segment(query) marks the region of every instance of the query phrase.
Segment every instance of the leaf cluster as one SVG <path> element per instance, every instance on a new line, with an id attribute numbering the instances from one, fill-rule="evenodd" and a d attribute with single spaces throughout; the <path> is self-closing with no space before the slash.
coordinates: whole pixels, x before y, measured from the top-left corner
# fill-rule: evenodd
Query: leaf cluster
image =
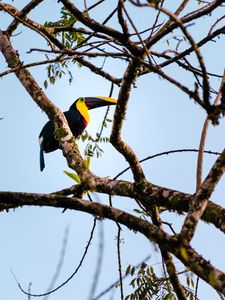
<path id="1" fill-rule="evenodd" d="M 130 265 L 127 268 L 125 273 L 127 277 L 129 275 L 133 278 L 130 283 L 133 289 L 133 292 L 125 297 L 125 300 L 178 300 L 172 286 L 171 281 L 170 283 L 169 277 L 158 277 L 153 267 L 149 266 L 145 263 L 142 263 L 141 266 L 137 267 Z M 186 295 L 189 300 L 194 300 L 194 294 L 190 287 L 194 288 L 194 281 L 192 277 L 187 274 L 186 281 L 187 287 L 184 287 Z"/>
<path id="2" fill-rule="evenodd" d="M 72 49 L 76 45 L 83 43 L 85 39 L 82 33 L 72 30 L 70 30 L 77 21 L 73 14 L 64 7 L 62 7 L 60 11 L 60 20 L 53 22 L 49 21 L 45 22 L 44 27 L 47 28 L 52 28 L 59 29 L 53 35 L 53 36 L 61 39 L 62 45 L 68 49 Z M 72 73 L 69 69 L 69 64 L 67 60 L 60 61 L 50 64 L 47 68 L 47 78 L 49 79 L 44 81 L 44 86 L 47 90 L 48 82 L 55 85 L 56 79 L 61 79 L 63 75 L 69 75 L 69 82 L 71 83 L 73 79 Z M 78 62 L 73 57 L 70 61 L 74 64 Z M 52 43 L 51 46 L 54 50 L 56 48 Z M 67 30 L 63 30 L 63 28 L 67 28 Z M 79 63 L 78 65 L 80 68 L 81 66 Z"/>
<path id="3" fill-rule="evenodd" d="M 108 137 L 104 137 L 100 134 L 102 133 L 96 132 L 96 137 L 93 137 L 89 134 L 87 130 L 86 130 L 76 139 L 81 139 L 82 143 L 83 142 L 87 141 L 88 142 L 86 146 L 84 151 L 84 155 L 87 157 L 92 157 L 96 155 L 97 158 L 101 157 L 104 152 L 104 151 L 99 145 L 99 143 L 108 143 L 110 139 Z M 107 128 L 107 123 L 111 123 L 112 121 L 111 119 L 107 118 L 103 121 L 102 126 L 102 127 Z"/>

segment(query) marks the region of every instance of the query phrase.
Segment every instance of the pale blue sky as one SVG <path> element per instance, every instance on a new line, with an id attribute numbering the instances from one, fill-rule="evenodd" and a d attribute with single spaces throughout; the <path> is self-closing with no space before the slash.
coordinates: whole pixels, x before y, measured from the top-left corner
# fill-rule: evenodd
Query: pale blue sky
<path id="1" fill-rule="evenodd" d="M 45 291 L 50 282 L 57 264 L 63 237 L 66 226 L 70 227 L 69 238 L 64 263 L 58 282 L 64 281 L 74 270 L 79 262 L 87 242 L 93 218 L 83 213 L 66 211 L 63 215 L 59 209 L 28 207 L 0 214 L 0 242 L 1 246 L 0 265 L 1 290 L 0 299 L 8 300 L 15 299 L 20 300 L 28 298 L 20 292 L 10 271 L 11 267 L 24 289 L 32 282 L 31 292 L 40 293 Z M 36 192 L 41 193 L 53 192 L 72 185 L 73 181 L 64 175 L 63 170 L 69 170 L 60 150 L 45 156 L 46 167 L 42 174 L 39 170 L 39 154 L 38 135 L 47 118 L 32 100 L 13 74 L 0 79 L 1 97 L 0 117 L 4 117 L 0 124 L 0 133 L 2 141 L 0 156 L 1 173 L 0 190 Z M 123 138 L 136 152 L 140 159 L 159 152 L 179 148 L 198 148 L 200 134 L 205 114 L 201 109 L 179 91 L 155 75 L 148 75 L 138 80 L 137 87 L 133 89 L 124 126 Z M 143 163 L 147 178 L 153 183 L 191 193 L 195 191 L 195 178 L 196 154 L 188 153 L 167 156 Z M 91 73 L 84 67 L 80 69 L 73 67 L 74 80 L 70 86 L 65 78 L 46 90 L 47 96 L 65 112 L 75 99 L 81 96 L 109 95 L 110 83 Z M 83 300 L 87 299 L 95 270 L 97 256 L 98 232 L 96 232 L 90 251 L 78 275 L 66 286 L 48 298 L 54 300 L 65 299 L 69 300 L 76 299 Z M 220 269 L 225 269 L 224 252 L 225 243 L 222 239 L 222 233 L 216 231 L 212 225 L 199 223 L 198 232 L 192 243 L 195 248 Z M 123 228 L 122 235 L 124 242 L 121 246 L 123 270 L 130 264 L 136 264 L 150 253 L 152 257 L 148 264 L 156 265 L 161 262 L 152 245 L 143 237 Z M 98 289 L 99 292 L 118 278 L 116 248 L 117 227 L 114 223 L 104 220 L 105 246 L 103 268 Z M 91 162 L 91 169 L 99 176 L 114 176 L 127 165 L 121 156 L 109 145 L 104 145 L 105 153 L 100 159 L 94 158 Z M 42 59 L 43 55 L 25 53 L 32 47 L 46 48 L 45 41 L 21 26 L 15 31 L 20 34 L 13 37 L 12 41 L 15 48 L 23 51 L 22 60 L 29 62 Z M 219 41 L 202 48 L 209 72 L 222 74 L 225 63 L 220 51 L 224 46 L 224 36 Z M 210 127 L 206 149 L 220 152 L 224 147 L 224 134 L 225 124 L 223 119 L 220 127 Z M 55 13 L 58 1 L 44 1 L 35 13 L 30 14 L 38 21 L 45 20 L 47 15 L 52 21 L 57 17 Z M 91 111 L 91 122 L 87 130 L 93 134 L 100 124 L 105 112 L 104 108 Z M 117 76 L 121 76 L 126 65 L 108 59 L 103 67 Z M 114 198 L 114 205 L 130 212 L 136 206 L 132 199 Z M 217 299 L 215 292 L 200 282 L 200 299 Z M 40 67 L 30 70 L 42 88 L 46 73 L 45 67 Z M 216 202 L 222 205 L 225 191 L 223 178 L 212 198 Z M 174 228 L 179 228 L 182 219 L 176 215 L 164 214 L 164 218 L 174 223 Z M 0 11 L 0 29 L 4 29 L 10 18 Z M 191 84 L 191 79 L 180 70 L 176 70 L 176 77 L 182 78 L 186 84 Z M 216 157 L 206 155 L 204 173 L 206 173 Z M 197 40 L 209 19 L 205 17 L 198 32 L 194 30 L 193 35 Z M 21 0 L 6 2 L 21 8 L 29 1 Z M 8 68 L 0 55 L 0 73 Z M 99 20 L 103 19 L 103 11 L 98 9 Z M 117 98 L 118 88 L 114 88 L 113 98 Z M 131 181 L 129 172 L 122 177 Z M 107 197 L 100 196 L 101 202 L 107 202 Z M 115 109 L 110 108 L 111 118 Z M 167 71 L 173 74 L 174 70 L 168 68 Z M 214 85 L 219 84 L 219 80 L 214 80 Z M 119 299 L 118 290 L 114 299 Z M 139 15 L 134 20 L 139 23 Z M 108 294 L 103 300 L 110 299 Z M 109 134 L 109 130 L 105 130 L 104 134 Z M 108 1 L 112 7 L 113 1 Z M 180 271 L 182 266 L 178 263 Z M 103 60 L 99 60 L 100 66 Z M 79 143 L 81 150 L 83 145 Z"/>

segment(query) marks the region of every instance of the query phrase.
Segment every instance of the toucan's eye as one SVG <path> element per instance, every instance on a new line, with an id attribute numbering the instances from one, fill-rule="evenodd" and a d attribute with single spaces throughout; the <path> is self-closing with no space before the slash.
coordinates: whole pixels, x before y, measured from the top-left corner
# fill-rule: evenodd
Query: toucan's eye
<path id="1" fill-rule="evenodd" d="M 85 102 L 85 99 L 84 98 L 80 98 L 81 103 L 82 102 Z"/>

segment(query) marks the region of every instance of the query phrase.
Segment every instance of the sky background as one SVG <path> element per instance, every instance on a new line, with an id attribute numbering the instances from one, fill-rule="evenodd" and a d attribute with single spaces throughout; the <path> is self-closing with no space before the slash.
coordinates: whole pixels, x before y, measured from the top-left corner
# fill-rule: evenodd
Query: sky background
<path id="1" fill-rule="evenodd" d="M 51 208 L 23 207 L 0 215 L 0 278 L 1 285 L 0 298 L 5 300 L 16 299 L 28 299 L 19 290 L 10 270 L 11 268 L 25 290 L 32 281 L 31 292 L 36 293 L 45 292 L 53 276 L 59 259 L 66 227 L 69 231 L 63 265 L 57 283 L 61 283 L 74 271 L 80 260 L 88 240 L 94 217 L 83 213 L 66 211 L 63 215 L 60 209 Z M 0 190 L 45 193 L 53 192 L 72 185 L 73 181 L 62 172 L 69 169 L 60 150 L 45 156 L 46 167 L 42 173 L 39 169 L 39 153 L 38 136 L 41 129 L 47 120 L 46 116 L 29 96 L 15 76 L 12 74 L 0 79 L 1 99 L 0 117 L 4 118 L 0 124 L 1 145 L 0 156 L 1 175 Z M 139 79 L 132 91 L 122 137 L 134 150 L 140 159 L 153 154 L 173 149 L 198 148 L 201 130 L 205 116 L 205 112 L 178 90 L 157 76 L 152 74 Z M 104 232 L 104 252 L 99 284 L 96 295 L 118 279 L 116 245 L 117 226 L 112 222 L 106 220 L 99 222 L 87 256 L 78 274 L 64 287 L 48 298 L 53 300 L 66 299 L 87 300 L 96 268 L 101 233 Z M 166 156 L 142 163 L 148 179 L 155 184 L 193 194 L 195 187 L 196 153 L 187 153 Z M 84 68 L 79 68 L 72 66 L 74 80 L 70 85 L 66 77 L 47 88 L 46 94 L 64 112 L 79 96 L 93 96 L 97 95 L 108 96 L 112 84 Z M 193 247 L 220 270 L 225 270 L 224 251 L 225 245 L 222 234 L 212 226 L 199 222 L 197 233 L 192 242 Z M 161 261 L 153 245 L 142 236 L 123 228 L 121 248 L 123 272 L 129 264 L 135 265 L 150 254 L 149 265 L 159 266 Z M 12 39 L 13 46 L 21 52 L 21 59 L 27 63 L 44 59 L 44 55 L 35 53 L 27 54 L 30 48 L 47 48 L 44 40 L 20 25 Z M 91 159 L 91 170 L 99 176 L 108 176 L 113 177 L 127 166 L 121 155 L 116 152 L 110 144 L 105 144 L 103 157 Z M 201 49 L 209 72 L 222 74 L 225 63 L 225 56 L 220 53 L 224 46 L 224 36 L 216 43 L 211 43 Z M 29 17 L 41 23 L 48 19 L 54 21 L 59 17 L 59 3 L 49 0 L 40 5 Z M 221 119 L 220 126 L 210 127 L 206 145 L 206 150 L 222 151 L 224 147 L 224 136 L 225 122 Z M 102 108 L 91 112 L 91 121 L 88 127 L 89 133 L 94 134 L 101 124 L 106 109 Z M 119 77 L 123 75 L 126 65 L 107 58 L 104 65 L 105 70 Z M 133 200 L 118 197 L 113 199 L 113 205 L 131 213 L 136 206 Z M 214 23 L 206 16 L 198 25 L 198 30 L 189 29 L 197 41 L 208 30 L 209 22 Z M 114 1 L 106 1 L 107 5 L 101 7 L 91 13 L 101 22 L 114 7 Z M 42 88 L 47 75 L 46 66 L 29 69 Z M 218 299 L 218 295 L 201 281 L 199 292 L 200 299 Z M 179 69 L 167 68 L 167 72 L 181 78 L 185 84 L 192 86 L 193 79 Z M 225 191 L 224 177 L 212 197 L 215 202 L 222 205 Z M 163 220 L 172 222 L 177 231 L 180 227 L 182 218 L 174 214 L 163 213 Z M 143 19 L 148 18 L 148 11 L 142 10 L 140 14 L 134 14 L 134 20 L 139 29 L 144 29 Z M 4 30 L 12 19 L 0 11 L 0 29 Z M 204 170 L 205 176 L 216 157 L 206 154 Z M 12 2 L 5 1 L 21 9 L 28 1 L 21 0 Z M 93 195 L 94 200 L 107 204 L 107 197 Z M 6 71 L 7 65 L 0 55 L 0 72 Z M 128 180 L 133 180 L 131 175 L 128 171 L 122 178 Z M 117 98 L 118 88 L 114 87 L 113 97 Z M 218 87 L 219 80 L 212 80 L 214 87 Z M 82 152 L 85 146 L 79 141 L 79 146 Z M 104 135 L 109 136 L 110 128 L 104 131 Z M 164 40 L 158 47 L 166 48 Z M 109 293 L 100 299 L 110 299 Z M 178 270 L 183 270 L 182 265 L 178 262 Z M 114 299 L 119 299 L 117 288 Z M 125 294 L 129 293 L 129 287 L 125 287 Z M 115 109 L 111 107 L 110 117 Z M 98 63 L 102 65 L 103 61 L 99 58 Z M 111 21 L 108 26 L 115 24 Z M 214 21 L 218 17 L 213 15 Z"/>

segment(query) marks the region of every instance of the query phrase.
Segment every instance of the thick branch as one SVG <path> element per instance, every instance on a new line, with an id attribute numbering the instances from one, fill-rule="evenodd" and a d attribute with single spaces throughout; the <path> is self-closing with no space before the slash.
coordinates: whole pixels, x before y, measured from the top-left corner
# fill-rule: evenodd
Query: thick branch
<path id="1" fill-rule="evenodd" d="M 139 64 L 137 60 L 135 60 L 130 62 L 122 80 L 120 91 L 118 96 L 118 100 L 117 105 L 114 116 L 112 132 L 111 135 L 110 140 L 114 147 L 125 157 L 129 164 L 132 170 L 135 180 L 138 181 L 144 180 L 145 178 L 144 174 L 138 159 L 132 149 L 126 144 L 124 142 L 121 137 L 121 133 L 123 124 L 123 120 L 125 119 L 128 101 L 131 89 L 137 77 L 138 70 Z"/>
<path id="2" fill-rule="evenodd" d="M 182 238 L 185 238 L 189 242 L 192 238 L 199 220 L 201 217 L 206 207 L 209 198 L 213 192 L 217 184 L 225 171 L 225 149 L 216 161 L 210 171 L 203 183 L 196 193 L 193 199 L 187 216 L 185 220 L 182 228 L 181 233 Z"/>
<path id="3" fill-rule="evenodd" d="M 171 281 L 171 283 L 177 296 L 179 300 L 187 300 L 187 298 L 185 294 L 185 290 L 180 282 L 178 274 L 175 265 L 173 261 L 173 258 L 170 252 L 159 245 L 161 254 Z M 159 228 L 164 232 L 163 225 L 158 208 L 155 205 L 151 211 L 151 215 L 152 223 Z"/>
<path id="4" fill-rule="evenodd" d="M 19 18 L 22 19 L 31 11 L 42 2 L 44 1 L 42 0 L 32 0 L 20 11 Z M 20 22 L 16 19 L 14 19 L 10 25 L 8 27 L 6 31 L 6 32 L 10 37 L 14 31 L 15 31 L 18 26 Z"/>
<path id="5" fill-rule="evenodd" d="M 213 266 L 195 251 L 190 245 L 183 241 L 179 240 L 175 237 L 171 237 L 156 226 L 142 219 L 115 208 L 94 202 L 86 201 L 80 199 L 53 195 L 6 192 L 0 192 L 0 202 L 4 204 L 10 204 L 15 207 L 16 206 L 32 205 L 35 206 L 48 206 L 64 208 L 68 208 L 85 212 L 97 216 L 106 218 L 117 222 L 127 227 L 132 230 L 140 232 L 148 238 L 159 244 L 161 248 L 171 252 L 187 267 L 221 293 L 225 294 L 225 288 L 224 284 L 225 280 L 225 275 L 218 269 Z"/>
<path id="6" fill-rule="evenodd" d="M 158 186 L 151 183 L 145 182 L 138 184 L 122 180 L 116 180 L 112 179 L 95 177 L 95 186 L 93 186 L 92 191 L 94 191 L 110 195 L 114 195 L 127 197 L 135 199 L 138 199 L 147 210 L 151 209 L 152 206 L 163 207 L 167 208 L 168 210 L 175 211 L 180 214 L 188 212 L 191 202 L 193 195 L 188 194 L 178 191 Z M 225 233 L 225 209 L 220 206 L 209 200 L 206 208 L 201 218 L 204 221 L 212 224 L 223 232 Z M 82 188 L 80 185 L 76 185 L 69 188 L 56 192 L 54 194 L 63 195 L 80 195 Z"/>

